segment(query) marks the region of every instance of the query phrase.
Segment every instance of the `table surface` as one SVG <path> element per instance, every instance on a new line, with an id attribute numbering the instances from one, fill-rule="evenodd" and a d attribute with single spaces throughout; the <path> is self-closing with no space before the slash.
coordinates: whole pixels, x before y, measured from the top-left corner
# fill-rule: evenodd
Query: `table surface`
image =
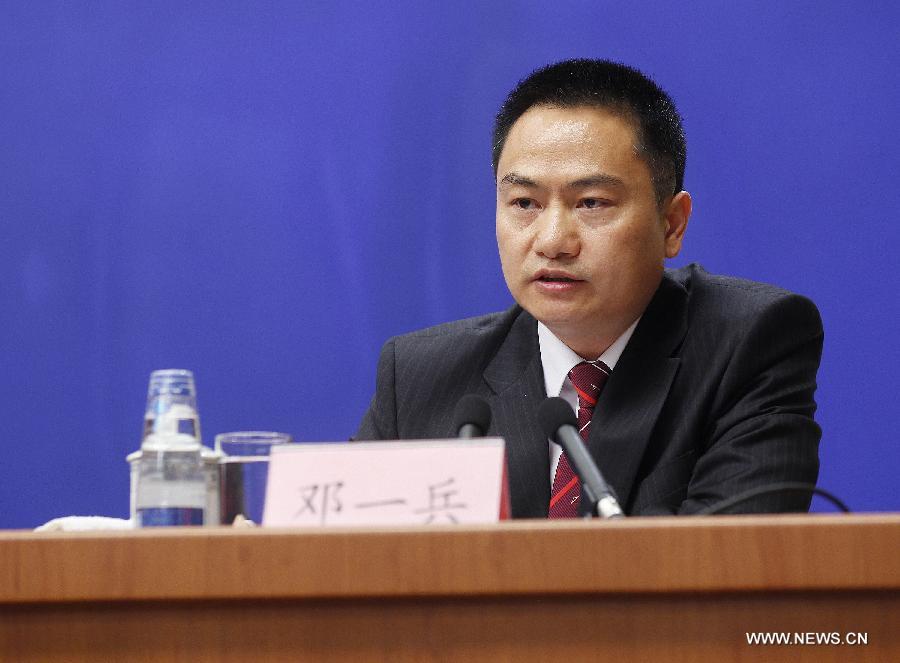
<path id="1" fill-rule="evenodd" d="M 900 514 L 855 514 L 636 518 L 613 521 L 510 521 L 488 526 L 422 526 L 413 528 L 361 529 L 177 528 L 106 532 L 0 532 L 0 604 L 36 604 L 49 602 L 196 599 L 391 597 L 601 594 L 637 594 L 900 589 Z"/>

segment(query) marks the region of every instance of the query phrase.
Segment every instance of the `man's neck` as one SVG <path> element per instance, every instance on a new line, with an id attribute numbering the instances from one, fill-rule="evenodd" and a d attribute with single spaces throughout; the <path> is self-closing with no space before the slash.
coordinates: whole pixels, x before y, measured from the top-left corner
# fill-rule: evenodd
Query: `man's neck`
<path id="1" fill-rule="evenodd" d="M 600 336 L 583 336 L 568 334 L 564 331 L 546 324 L 548 330 L 570 349 L 584 359 L 592 361 L 597 359 L 604 353 L 626 332 L 633 329 L 640 317 L 635 321 L 618 330 L 611 335 L 607 334 Z"/>
<path id="2" fill-rule="evenodd" d="M 613 368 L 630 340 L 640 320 L 639 317 L 599 353 L 583 353 L 574 348 L 543 323 L 538 322 L 538 332 L 542 358 L 552 357 L 554 362 L 562 365 L 566 374 L 576 362 L 583 360 L 594 361 L 600 359 L 611 368 Z"/>

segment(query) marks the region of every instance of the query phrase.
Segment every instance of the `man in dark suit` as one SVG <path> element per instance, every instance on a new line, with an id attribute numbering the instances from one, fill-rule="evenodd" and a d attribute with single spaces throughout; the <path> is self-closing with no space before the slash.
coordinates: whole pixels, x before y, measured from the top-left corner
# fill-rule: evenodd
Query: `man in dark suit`
<path id="1" fill-rule="evenodd" d="M 452 438 L 454 406 L 463 394 L 479 394 L 489 402 L 494 416 L 488 434 L 506 438 L 513 517 L 572 515 L 556 507 L 579 500 L 577 481 L 565 483 L 568 460 L 558 447 L 547 441 L 536 419 L 537 406 L 549 395 L 565 397 L 578 413 L 585 443 L 628 514 L 691 513 L 746 490 L 782 481 L 816 482 L 820 431 L 813 418 L 815 381 L 824 336 L 818 312 L 809 300 L 768 285 L 709 274 L 696 265 L 668 272 L 662 264 L 679 253 L 691 210 L 691 197 L 682 189 L 686 149 L 680 118 L 670 97 L 639 71 L 607 61 L 575 60 L 551 65 L 532 74 L 511 91 L 495 122 L 493 160 L 497 185 L 497 237 L 504 277 L 517 305 L 504 312 L 443 325 L 389 340 L 381 353 L 374 399 L 356 435 L 357 439 Z M 810 495 L 786 492 L 761 496 L 737 506 L 734 511 L 808 510 Z"/>

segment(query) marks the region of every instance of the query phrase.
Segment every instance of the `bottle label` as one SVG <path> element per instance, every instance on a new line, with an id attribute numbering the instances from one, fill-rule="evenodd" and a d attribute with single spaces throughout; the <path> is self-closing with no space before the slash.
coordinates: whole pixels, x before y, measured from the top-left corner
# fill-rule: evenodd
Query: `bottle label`
<path id="1" fill-rule="evenodd" d="M 203 525 L 204 510 L 199 508 L 162 507 L 164 508 L 143 508 L 137 510 L 138 523 L 140 527 L 160 527 L 194 525 Z"/>

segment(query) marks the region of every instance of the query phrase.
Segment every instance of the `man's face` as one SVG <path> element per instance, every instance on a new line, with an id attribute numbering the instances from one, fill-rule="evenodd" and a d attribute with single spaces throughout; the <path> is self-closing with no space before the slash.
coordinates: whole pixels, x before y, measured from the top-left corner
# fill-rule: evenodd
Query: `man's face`
<path id="1" fill-rule="evenodd" d="M 586 358 L 596 358 L 643 312 L 661 281 L 664 258 L 677 255 L 690 210 L 690 197 L 683 192 L 659 208 L 647 164 L 636 155 L 634 129 L 629 121 L 606 110 L 590 107 L 562 108 L 535 106 L 522 115 L 509 131 L 497 168 L 496 232 L 504 277 L 515 300 L 575 351 Z"/>

